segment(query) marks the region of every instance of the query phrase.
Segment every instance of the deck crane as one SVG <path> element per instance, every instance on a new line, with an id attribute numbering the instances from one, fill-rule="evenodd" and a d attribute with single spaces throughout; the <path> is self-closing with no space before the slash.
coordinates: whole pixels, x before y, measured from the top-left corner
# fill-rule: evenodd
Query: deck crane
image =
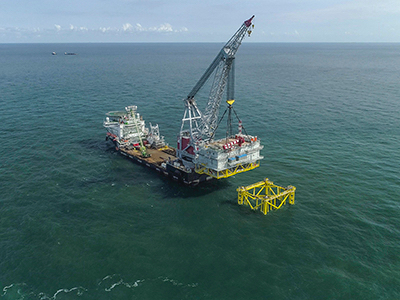
<path id="1" fill-rule="evenodd" d="M 177 155 L 182 161 L 186 168 L 194 170 L 197 174 L 206 174 L 217 179 L 224 178 L 259 167 L 259 162 L 263 157 L 259 155 L 262 147 L 256 137 L 242 133 L 242 125 L 239 119 L 239 132 L 235 135 L 230 135 L 222 140 L 214 140 L 215 132 L 218 126 L 219 110 L 223 94 L 226 88 L 228 108 L 230 117 L 234 98 L 234 67 L 235 55 L 245 35 L 251 33 L 253 15 L 250 19 L 246 20 L 220 51 L 203 75 L 184 100 L 185 110 L 178 139 Z M 204 85 L 213 73 L 215 74 L 208 100 L 204 113 L 201 112 L 196 103 L 195 96 Z"/>
<path id="2" fill-rule="evenodd" d="M 133 105 L 125 107 L 125 111 L 111 111 L 107 113 L 103 125 L 107 130 L 106 140 L 111 140 L 121 154 L 139 163 L 175 180 L 191 185 L 195 185 L 213 178 L 220 179 L 251 170 L 259 166 L 262 158 L 259 151 L 263 148 L 258 138 L 247 133 L 241 121 L 233 108 L 234 98 L 234 69 L 235 55 L 245 35 L 251 33 L 253 16 L 244 22 L 238 30 L 224 46 L 200 79 L 184 100 L 185 110 L 177 143 L 177 150 L 164 143 L 164 137 L 160 135 L 158 125 L 152 126 L 150 122 L 150 131 L 146 126 L 142 117 L 137 111 L 137 106 Z M 205 111 L 203 114 L 197 106 L 195 98 L 198 92 L 205 84 L 212 74 L 215 74 Z M 226 137 L 222 139 L 215 139 L 215 133 L 226 114 L 228 119 Z M 219 118 L 219 109 L 225 88 L 227 92 L 227 107 L 221 118 Z M 238 132 L 233 135 L 232 124 L 233 115 L 238 118 Z"/>

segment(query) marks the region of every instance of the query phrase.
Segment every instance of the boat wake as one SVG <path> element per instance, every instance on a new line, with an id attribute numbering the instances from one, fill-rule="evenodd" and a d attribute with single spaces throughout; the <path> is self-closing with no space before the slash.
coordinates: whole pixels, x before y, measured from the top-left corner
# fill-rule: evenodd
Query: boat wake
<path id="1" fill-rule="evenodd" d="M 109 292 L 111 292 L 115 287 L 120 286 L 124 286 L 127 288 L 133 288 L 140 287 L 138 286 L 146 280 L 142 279 L 144 280 L 137 280 L 133 282 L 125 282 L 118 274 L 114 274 L 112 275 L 108 275 L 101 280 L 98 284 L 98 286 L 103 288 L 104 286 L 104 291 Z"/>
<path id="2" fill-rule="evenodd" d="M 88 290 L 82 287 L 72 287 L 74 288 L 66 289 L 67 288 L 57 290 L 57 291 L 54 295 L 50 297 L 44 293 L 39 293 L 39 299 L 44 300 L 53 300 L 57 299 L 57 296 L 62 293 L 64 294 L 68 294 L 70 293 L 78 295 L 76 296 L 81 296 L 85 293 L 83 292 L 87 292 Z"/>
<path id="3" fill-rule="evenodd" d="M 54 294 L 46 292 L 33 292 L 34 288 L 25 283 L 15 283 L 3 287 L 0 296 L 3 299 L 13 299 L 20 300 L 34 298 L 32 299 L 49 300 L 64 299 L 68 293 L 68 299 L 78 299 L 84 296 L 83 298 L 95 296 L 104 292 L 104 296 L 112 292 L 115 288 L 122 287 L 131 290 L 145 286 L 146 282 L 154 284 L 161 283 L 167 283 L 177 287 L 188 288 L 196 288 L 199 283 L 183 283 L 177 280 L 164 276 L 160 276 L 156 278 L 140 279 L 133 281 L 126 280 L 118 274 L 111 274 L 113 275 L 108 275 L 98 281 L 97 285 L 92 288 L 87 288 L 80 286 L 69 288 L 59 288 Z"/>

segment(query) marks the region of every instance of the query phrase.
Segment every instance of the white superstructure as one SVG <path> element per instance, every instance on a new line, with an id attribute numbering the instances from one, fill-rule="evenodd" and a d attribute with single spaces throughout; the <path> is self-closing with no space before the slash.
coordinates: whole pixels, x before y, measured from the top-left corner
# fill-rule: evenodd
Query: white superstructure
<path id="1" fill-rule="evenodd" d="M 238 165 L 246 165 L 264 159 L 260 155 L 260 151 L 263 147 L 257 137 L 242 135 L 235 135 L 237 136 L 227 139 L 222 139 L 200 146 L 196 152 L 196 156 L 194 160 L 195 164 L 214 170 L 218 172 L 228 169 L 234 168 Z"/>
<path id="2" fill-rule="evenodd" d="M 133 105 L 125 107 L 125 111 L 111 111 L 106 114 L 106 118 L 103 125 L 108 131 L 107 135 L 120 145 L 128 146 L 130 145 L 135 146 L 139 146 L 142 140 L 143 141 L 150 146 L 155 148 L 165 146 L 164 137 L 159 135 L 159 130 L 158 125 L 153 126 L 150 124 L 151 129 L 150 130 L 146 127 L 145 122 L 142 117 L 137 111 L 137 106 Z"/>

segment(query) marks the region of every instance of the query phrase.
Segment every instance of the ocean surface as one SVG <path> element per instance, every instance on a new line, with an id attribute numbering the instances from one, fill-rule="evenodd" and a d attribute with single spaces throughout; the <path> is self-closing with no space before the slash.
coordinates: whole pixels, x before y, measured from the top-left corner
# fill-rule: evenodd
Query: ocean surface
<path id="1" fill-rule="evenodd" d="M 0 44 L 0 118 L 2 125 L 0 156 L 0 299 L 39 299 L 43 300 L 88 299 L 400 299 L 400 44 L 256 44 L 245 40 L 236 55 L 236 86 L 234 107 L 249 134 L 257 135 L 264 146 L 261 167 L 225 180 L 211 182 L 195 187 L 182 186 L 124 158 L 105 142 L 104 115 L 107 111 L 123 109 L 126 105 L 136 105 L 147 123 L 159 124 L 161 133 L 171 146 L 175 146 L 184 110 L 184 99 L 224 44 Z M 266 215 L 237 204 L 237 186 L 253 184 L 267 177 L 280 186 L 294 185 L 297 189 L 295 203 Z M 208 90 L 196 97 L 200 107 L 204 110 Z M 63 52 L 76 52 L 76 56 L 66 56 Z"/>

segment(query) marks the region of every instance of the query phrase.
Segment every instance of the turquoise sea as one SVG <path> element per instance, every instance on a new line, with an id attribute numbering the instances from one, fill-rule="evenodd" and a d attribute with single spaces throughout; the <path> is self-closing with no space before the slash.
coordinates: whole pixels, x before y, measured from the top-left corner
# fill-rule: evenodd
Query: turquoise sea
<path id="1" fill-rule="evenodd" d="M 262 165 L 253 171 L 195 187 L 182 186 L 122 157 L 106 141 L 102 121 L 106 112 L 135 104 L 147 122 L 159 124 L 161 133 L 171 146 L 175 146 L 184 107 L 183 100 L 224 44 L 0 44 L 0 119 L 2 123 L 2 145 L 0 149 L 0 299 L 39 299 L 43 300 L 88 299 L 400 299 L 400 44 L 285 44 L 255 43 L 245 40 L 236 57 L 236 101 L 234 106 L 249 134 L 257 135 L 264 145 Z M 295 205 L 264 215 L 237 204 L 237 187 L 259 181 L 267 177 L 280 186 L 294 185 L 297 189 Z M 204 109 L 206 91 L 196 99 Z M 66 56 L 63 52 L 76 52 L 76 56 Z"/>

